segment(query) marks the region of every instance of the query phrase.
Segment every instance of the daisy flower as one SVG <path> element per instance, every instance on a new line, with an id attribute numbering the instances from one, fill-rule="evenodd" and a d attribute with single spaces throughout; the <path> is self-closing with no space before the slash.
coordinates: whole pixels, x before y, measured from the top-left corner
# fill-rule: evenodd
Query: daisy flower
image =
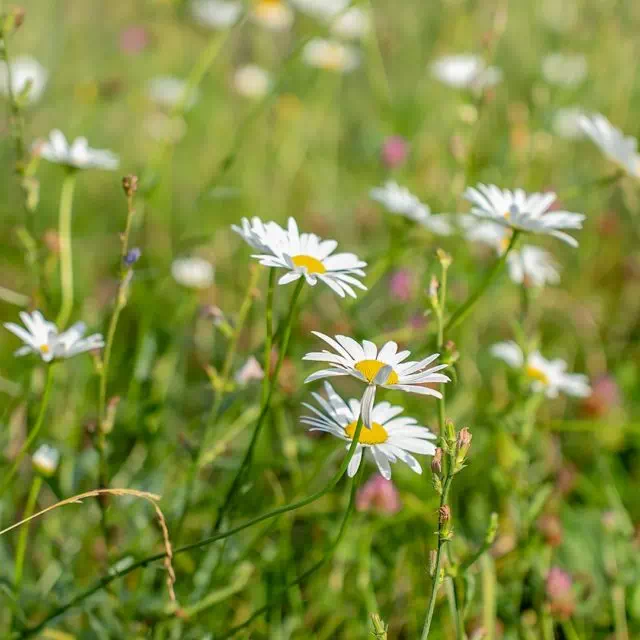
<path id="1" fill-rule="evenodd" d="M 572 396 L 581 397 L 587 397 L 592 393 L 587 376 L 580 374 L 571 374 L 566 372 L 567 363 L 562 359 L 547 360 L 537 351 L 532 352 L 526 359 L 522 350 L 513 340 L 494 344 L 491 348 L 492 355 L 502 360 L 513 368 L 522 370 L 531 382 L 531 389 L 535 392 L 543 392 L 547 398 L 555 398 L 561 393 Z"/>
<path id="2" fill-rule="evenodd" d="M 351 0 L 292 0 L 292 4 L 299 10 L 304 13 L 313 17 L 324 20 L 328 20 L 333 18 L 344 11 L 349 5 Z"/>
<path id="3" fill-rule="evenodd" d="M 517 189 L 513 191 L 500 189 L 494 185 L 479 184 L 476 188 L 467 188 L 463 196 L 472 203 L 471 213 L 482 219 L 487 219 L 509 228 L 520 231 L 553 236 L 575 247 L 579 246 L 577 240 L 563 231 L 563 229 L 581 229 L 585 215 L 564 211 L 548 211 L 557 196 L 552 192 L 527 194 L 523 189 Z"/>
<path id="4" fill-rule="evenodd" d="M 44 477 L 52 477 L 55 473 L 59 465 L 60 455 L 59 451 L 50 445 L 42 444 L 35 452 L 32 457 L 32 465 L 34 469 Z"/>
<path id="5" fill-rule="evenodd" d="M 411 453 L 434 455 L 436 447 L 433 441 L 437 438 L 428 428 L 419 425 L 415 419 L 401 416 L 402 408 L 383 402 L 374 406 L 371 412 L 372 421 L 366 426 L 370 428 L 361 430 L 355 452 L 349 463 L 347 471 L 349 477 L 353 477 L 359 469 L 365 449 L 375 462 L 382 476 L 387 480 L 391 478 L 391 464 L 401 460 L 415 473 L 422 474 L 422 467 Z M 311 411 L 313 415 L 301 417 L 301 422 L 309 426 L 311 431 L 321 431 L 329 433 L 349 443 L 346 448 L 348 449 L 355 433 L 362 405 L 356 398 L 346 402 L 340 397 L 329 383 L 325 382 L 326 401 L 320 394 L 312 393 L 321 410 L 308 403 L 303 403 L 305 407 Z"/>
<path id="6" fill-rule="evenodd" d="M 238 94 L 247 98 L 258 99 L 264 97 L 267 93 L 270 87 L 271 81 L 268 72 L 256 65 L 252 64 L 248 64 L 236 70 L 233 79 L 233 86 Z"/>
<path id="7" fill-rule="evenodd" d="M 451 87 L 459 89 L 470 89 L 476 91 L 498 84 L 502 78 L 502 71 L 497 67 L 489 66 L 478 56 L 471 54 L 460 54 L 454 55 L 442 56 L 432 63 L 431 72 L 439 81 Z"/>
<path id="8" fill-rule="evenodd" d="M 163 109 L 171 110 L 179 106 L 184 102 L 187 89 L 187 82 L 180 78 L 172 76 L 157 76 L 149 81 L 147 88 L 147 94 L 150 100 Z M 183 105 L 185 111 L 190 110 L 197 102 L 199 98 L 199 91 L 196 89 L 189 92 L 188 100 Z"/>
<path id="9" fill-rule="evenodd" d="M 557 109 L 552 116 L 551 125 L 553 132 L 558 136 L 565 139 L 574 140 L 579 139 L 584 137 L 584 132 L 581 125 L 581 121 L 584 116 L 584 110 L 578 107 L 567 107 Z"/>
<path id="10" fill-rule="evenodd" d="M 366 36 L 370 30 L 371 24 L 369 13 L 360 7 L 352 7 L 337 16 L 332 23 L 330 28 L 332 35 L 341 38 L 351 40 L 357 40 Z"/>
<path id="11" fill-rule="evenodd" d="M 579 122 L 584 132 L 610 160 L 617 164 L 633 177 L 640 178 L 640 155 L 637 149 L 638 144 L 636 138 L 624 135 L 621 131 L 612 125 L 607 118 L 597 113 L 591 117 L 583 116 Z"/>
<path id="12" fill-rule="evenodd" d="M 171 273 L 175 281 L 184 287 L 198 289 L 206 289 L 212 285 L 214 277 L 214 269 L 212 264 L 202 258 L 196 257 L 187 257 L 174 260 L 171 266 Z"/>
<path id="13" fill-rule="evenodd" d="M 203 27 L 215 29 L 223 29 L 231 27 L 236 23 L 242 12 L 242 6 L 241 2 L 221 0 L 192 0 L 191 5 L 191 12 L 194 19 Z"/>
<path id="14" fill-rule="evenodd" d="M 50 162 L 63 165 L 77 169 L 91 169 L 116 170 L 119 165 L 119 156 L 108 150 L 93 149 L 89 147 L 87 139 L 83 137 L 76 138 L 70 145 L 62 132 L 56 129 L 51 132 L 47 141 L 40 141 L 35 144 L 38 154 Z"/>
<path id="15" fill-rule="evenodd" d="M 303 360 L 329 363 L 332 367 L 315 372 L 306 378 L 305 384 L 322 378 L 350 375 L 368 384 L 362 400 L 363 421 L 367 426 L 371 424 L 371 415 L 377 387 L 442 398 L 442 393 L 425 385 L 431 383 L 445 383 L 451 381 L 448 377 L 438 372 L 448 366 L 444 364 L 426 368 L 438 358 L 440 354 L 433 354 L 422 360 L 405 362 L 410 355 L 410 351 L 397 352 L 398 346 L 394 341 L 388 341 L 379 351 L 374 343 L 364 340 L 361 344 L 349 336 L 337 335 L 333 338 L 315 331 L 311 332 L 329 345 L 334 351 L 311 352 L 304 356 Z"/>
<path id="16" fill-rule="evenodd" d="M 282 0 L 258 0 L 252 10 L 252 19 L 266 28 L 275 31 L 283 31 L 290 28 L 294 19 L 294 14 L 290 7 Z"/>
<path id="17" fill-rule="evenodd" d="M 23 341 L 24 345 L 17 350 L 14 355 L 18 357 L 33 353 L 38 354 L 47 364 L 55 359 L 66 359 L 85 352 L 104 347 L 103 335 L 97 333 L 84 338 L 86 327 L 81 321 L 60 334 L 55 324 L 46 320 L 39 311 L 35 311 L 30 314 L 25 312 L 19 314 L 25 327 L 9 322 L 3 326 Z"/>
<path id="18" fill-rule="evenodd" d="M 542 74 L 544 78 L 549 84 L 571 88 L 575 88 L 583 82 L 587 76 L 588 68 L 586 59 L 583 55 L 575 54 L 552 53 L 548 55 L 543 59 L 542 66 Z"/>
<path id="19" fill-rule="evenodd" d="M 9 95 L 9 75 L 11 75 L 11 93 L 17 97 L 23 92 L 29 82 L 31 83 L 27 97 L 27 101 L 30 105 L 36 103 L 41 97 L 46 87 L 49 75 L 46 69 L 36 60 L 29 56 L 20 56 L 10 61 L 9 65 L 3 61 L 0 62 L 0 93 L 4 95 Z"/>
<path id="20" fill-rule="evenodd" d="M 289 218 L 287 231 L 274 222 L 264 224 L 255 217 L 251 223 L 246 219 L 242 219 L 242 228 L 233 225 L 232 229 L 241 235 L 250 246 L 263 252 L 254 256 L 263 266 L 288 269 L 288 272 L 279 279 L 279 284 L 283 285 L 304 277 L 307 283 L 314 287 L 319 280 L 328 286 L 342 298 L 347 294 L 353 298 L 357 297 L 353 287 L 366 290 L 365 286 L 354 276 L 365 277 L 365 272 L 361 269 L 367 265 L 354 254 L 350 253 L 333 254 L 337 246 L 336 240 L 323 240 L 313 233 L 299 233 L 296 220 Z"/>
<path id="21" fill-rule="evenodd" d="M 403 216 L 421 224 L 436 234 L 448 235 L 453 231 L 447 214 L 432 215 L 429 207 L 421 201 L 406 188 L 400 186 L 396 181 L 386 181 L 383 187 L 377 187 L 370 190 L 370 197 L 384 206 L 389 213 Z"/>
<path id="22" fill-rule="evenodd" d="M 359 66 L 360 58 L 358 51 L 354 47 L 335 41 L 319 38 L 314 38 L 305 44 L 302 53 L 302 58 L 305 63 L 310 66 L 330 71 L 345 73 L 351 72 Z"/>

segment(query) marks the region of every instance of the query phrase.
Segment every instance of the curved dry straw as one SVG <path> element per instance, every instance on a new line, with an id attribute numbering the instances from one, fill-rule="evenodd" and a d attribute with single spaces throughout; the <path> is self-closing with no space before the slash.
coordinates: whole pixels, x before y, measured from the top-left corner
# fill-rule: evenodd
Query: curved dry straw
<path id="1" fill-rule="evenodd" d="M 97 497 L 104 494 L 119 496 L 131 496 L 145 500 L 153 505 L 162 533 L 165 552 L 164 563 L 167 573 L 167 585 L 171 601 L 176 602 L 174 587 L 176 579 L 172 563 L 173 551 L 165 518 L 158 504 L 160 496 L 152 493 L 129 489 L 115 489 L 98 489 L 76 495 L 54 504 L 0 531 L 0 536 L 56 509 L 65 505 L 80 503 L 86 498 Z"/>

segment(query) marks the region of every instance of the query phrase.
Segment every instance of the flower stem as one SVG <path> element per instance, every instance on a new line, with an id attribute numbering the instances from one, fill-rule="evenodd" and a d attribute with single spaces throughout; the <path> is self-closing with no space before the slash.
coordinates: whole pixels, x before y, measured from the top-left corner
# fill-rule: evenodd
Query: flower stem
<path id="1" fill-rule="evenodd" d="M 21 530 L 18 539 L 16 550 L 16 558 L 14 572 L 14 588 L 16 593 L 18 593 L 22 582 L 24 562 L 28 538 L 29 526 L 27 523 Z M 32 483 L 23 515 L 23 519 L 27 519 L 33 514 L 38 496 L 42 485 L 42 477 L 37 473 Z"/>
<path id="2" fill-rule="evenodd" d="M 24 121 L 21 109 L 13 89 L 13 79 L 9 53 L 8 48 L 8 38 L 7 34 L 3 34 L 0 38 L 0 60 L 5 63 L 7 93 L 11 118 L 12 130 L 15 145 L 16 155 L 16 168 L 18 173 L 22 174 L 24 170 L 25 152 L 26 144 L 25 144 Z"/>
<path id="3" fill-rule="evenodd" d="M 271 354 L 273 343 L 273 311 L 275 280 L 276 272 L 275 268 L 270 268 L 267 295 L 265 315 L 266 326 L 265 335 L 264 366 L 264 375 L 262 387 L 262 404 L 265 403 L 268 393 L 270 384 Z"/>
<path id="4" fill-rule="evenodd" d="M 53 379 L 53 365 L 47 365 L 47 375 L 39 412 L 36 420 L 36 424 L 29 434 L 26 440 L 17 455 L 13 465 L 7 475 L 6 475 L 0 488 L 0 496 L 2 496 L 18 470 L 20 464 L 33 443 L 36 439 L 43 425 L 46 412 L 49 402 Z"/>
<path id="5" fill-rule="evenodd" d="M 467 299 L 464 303 L 457 308 L 449 319 L 444 330 L 446 334 L 462 323 L 477 302 L 496 278 L 504 265 L 509 254 L 515 245 L 519 235 L 519 230 L 514 230 L 512 237 L 506 250 L 494 264 L 478 287 Z"/>
<path id="6" fill-rule="evenodd" d="M 73 271 L 72 256 L 71 229 L 73 198 L 76 180 L 76 171 L 69 169 L 66 174 L 62 185 L 59 209 L 59 232 L 60 254 L 60 269 L 62 300 L 61 307 L 56 323 L 60 329 L 64 329 L 68 322 L 71 315 L 73 304 Z"/>

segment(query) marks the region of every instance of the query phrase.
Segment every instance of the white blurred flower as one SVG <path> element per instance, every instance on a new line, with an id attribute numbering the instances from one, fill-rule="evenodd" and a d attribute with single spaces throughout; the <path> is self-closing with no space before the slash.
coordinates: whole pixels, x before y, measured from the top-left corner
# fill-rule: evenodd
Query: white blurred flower
<path id="1" fill-rule="evenodd" d="M 8 69 L 6 62 L 0 60 L 0 93 L 8 97 L 9 93 L 9 70 L 11 74 L 12 92 L 16 98 L 25 88 L 28 81 L 32 82 L 27 97 L 28 104 L 34 104 L 40 99 L 46 87 L 48 80 L 48 71 L 36 60 L 29 56 L 20 56 L 10 61 Z"/>
<path id="2" fill-rule="evenodd" d="M 223 29 L 231 27 L 236 23 L 242 12 L 243 8 L 240 2 L 229 0 L 191 0 L 191 12 L 194 19 L 202 26 L 214 29 Z"/>
<path id="3" fill-rule="evenodd" d="M 277 31 L 283 31 L 290 28 L 294 19 L 294 13 L 287 3 L 282 0 L 260 0 L 253 6 L 251 15 L 253 20 L 270 30 Z"/>
<path id="4" fill-rule="evenodd" d="M 355 47 L 338 42 L 319 38 L 314 38 L 305 44 L 302 54 L 302 58 L 307 65 L 327 70 L 346 73 L 352 71 L 358 67 L 360 62 L 360 55 L 358 51 Z"/>
<path id="5" fill-rule="evenodd" d="M 48 477 L 52 477 L 57 470 L 60 458 L 60 454 L 58 450 L 51 446 L 43 443 L 35 452 L 32 457 L 32 465 L 35 470 L 43 476 Z"/>
<path id="6" fill-rule="evenodd" d="M 214 277 L 214 267 L 210 262 L 198 257 L 187 257 L 185 258 L 178 258 L 174 260 L 171 266 L 171 272 L 172 276 L 177 283 L 187 288 L 200 289 L 206 289 L 212 285 Z"/>
<path id="7" fill-rule="evenodd" d="M 104 347 L 103 335 L 97 333 L 84 338 L 86 327 L 84 323 L 80 322 L 75 324 L 66 331 L 59 333 L 57 327 L 54 323 L 47 321 L 39 311 L 35 311 L 30 314 L 25 312 L 19 314 L 25 327 L 9 322 L 3 326 L 23 341 L 24 345 L 17 350 L 14 355 L 18 357 L 33 353 L 39 355 L 43 361 L 48 363 L 56 359 L 66 359 L 85 352 Z"/>
<path id="8" fill-rule="evenodd" d="M 593 141 L 608 158 L 621 167 L 633 177 L 640 178 L 640 155 L 637 148 L 638 143 L 636 138 L 624 135 L 621 131 L 612 125 L 607 118 L 598 113 L 590 117 L 583 116 L 580 121 L 581 126 L 586 135 Z"/>
<path id="9" fill-rule="evenodd" d="M 491 348 L 492 355 L 502 360 L 513 368 L 521 369 L 530 381 L 531 389 L 535 392 L 543 392 L 549 398 L 555 398 L 561 393 L 572 396 L 581 397 L 588 397 L 591 393 L 591 388 L 587 376 L 580 374 L 571 374 L 566 372 L 567 364 L 564 360 L 558 359 L 550 361 L 544 358 L 539 351 L 535 351 L 528 355 L 526 360 L 521 348 L 513 341 L 494 344 Z"/>
<path id="10" fill-rule="evenodd" d="M 262 380 L 264 377 L 264 372 L 260 364 L 254 356 L 250 356 L 242 367 L 236 372 L 235 379 L 237 383 L 243 386 L 248 384 L 252 381 Z"/>
<path id="11" fill-rule="evenodd" d="M 154 140 L 176 144 L 183 138 L 187 131 L 187 125 L 185 119 L 180 115 L 172 116 L 158 111 L 147 115 L 143 122 L 143 126 L 147 134 Z"/>
<path id="12" fill-rule="evenodd" d="M 349 5 L 351 0 L 291 0 L 293 5 L 302 12 L 313 17 L 324 20 L 330 20 L 345 10 Z"/>
<path id="13" fill-rule="evenodd" d="M 237 93 L 245 97 L 258 99 L 266 95 L 270 87 L 271 82 L 268 72 L 262 68 L 254 64 L 248 64 L 236 70 L 233 80 L 233 85 Z"/>
<path id="14" fill-rule="evenodd" d="M 362 38 L 369 33 L 371 26 L 371 20 L 369 12 L 360 7 L 352 7 L 337 16 L 331 25 L 331 32 L 334 36 L 345 39 L 357 40 Z"/>
<path id="15" fill-rule="evenodd" d="M 108 150 L 93 149 L 89 147 L 87 139 L 83 137 L 76 138 L 70 145 L 62 132 L 56 129 L 50 132 L 48 141 L 36 141 L 34 146 L 39 155 L 50 162 L 63 165 L 77 169 L 91 169 L 116 170 L 119 165 L 119 156 Z"/>
<path id="16" fill-rule="evenodd" d="M 147 94 L 150 100 L 160 107 L 169 110 L 179 106 L 183 106 L 185 111 L 190 109 L 195 105 L 199 98 L 200 94 L 197 89 L 190 91 L 188 99 L 183 105 L 187 88 L 187 82 L 183 79 L 172 76 L 157 76 L 149 81 L 147 88 Z"/>
<path id="17" fill-rule="evenodd" d="M 588 67 L 586 59 L 582 54 L 572 54 L 554 53 L 548 55 L 543 59 L 542 66 L 542 73 L 545 80 L 550 84 L 571 88 L 578 87 L 585 79 L 588 72 Z"/>
<path id="18" fill-rule="evenodd" d="M 584 115 L 584 111 L 578 107 L 569 107 L 565 108 L 560 108 L 556 110 L 552 117 L 552 128 L 554 133 L 558 136 L 566 139 L 573 140 L 583 138 L 585 135 L 581 125 L 581 120 Z"/>
<path id="19" fill-rule="evenodd" d="M 471 54 L 459 54 L 455 55 L 442 56 L 432 63 L 431 70 L 434 76 L 443 83 L 451 87 L 459 89 L 470 89 L 476 91 L 498 84 L 502 79 L 502 71 L 497 67 L 489 66 L 478 56 Z"/>

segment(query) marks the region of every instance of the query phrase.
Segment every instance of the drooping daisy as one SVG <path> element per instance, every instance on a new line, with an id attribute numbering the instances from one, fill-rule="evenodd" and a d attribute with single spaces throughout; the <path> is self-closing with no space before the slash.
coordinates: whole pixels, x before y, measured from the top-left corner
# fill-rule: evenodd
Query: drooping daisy
<path id="1" fill-rule="evenodd" d="M 432 215 L 429 207 L 421 201 L 406 188 L 400 186 L 396 181 L 386 181 L 383 187 L 377 187 L 370 190 L 370 197 L 384 206 L 389 213 L 403 216 L 421 224 L 433 232 L 442 235 L 449 235 L 452 231 L 449 214 L 440 214 Z"/>
<path id="2" fill-rule="evenodd" d="M 588 69 L 586 59 L 583 55 L 577 54 L 552 53 L 548 55 L 543 59 L 542 66 L 542 73 L 545 80 L 550 84 L 569 88 L 573 88 L 581 84 L 587 76 Z"/>
<path id="3" fill-rule="evenodd" d="M 188 89 L 187 82 L 180 78 L 172 76 L 157 76 L 149 81 L 147 88 L 147 94 L 150 100 L 155 103 L 158 107 L 168 110 L 174 109 L 175 107 L 180 106 L 186 111 L 190 110 L 197 102 L 200 94 L 197 89 L 189 91 L 189 95 L 185 102 L 186 93 Z"/>
<path id="4" fill-rule="evenodd" d="M 624 135 L 622 131 L 613 126 L 606 117 L 596 114 L 590 117 L 584 115 L 580 121 L 581 126 L 586 135 L 593 141 L 608 158 L 621 167 L 633 177 L 640 178 L 640 155 L 637 148 L 638 143 L 636 138 Z"/>
<path id="5" fill-rule="evenodd" d="M 171 272 L 174 279 L 177 283 L 187 288 L 204 289 L 210 287 L 213 282 L 214 276 L 214 266 L 209 262 L 199 257 L 195 256 L 194 257 L 180 258 L 174 260 L 171 266 Z"/>
<path id="6" fill-rule="evenodd" d="M 257 99 L 264 97 L 268 92 L 271 82 L 270 77 L 267 71 L 257 65 L 249 64 L 240 68 L 234 73 L 233 82 L 233 86 L 238 94 L 248 98 Z"/>
<path id="7" fill-rule="evenodd" d="M 422 474 L 422 467 L 411 453 L 434 455 L 436 447 L 433 441 L 437 438 L 428 428 L 419 425 L 414 418 L 399 416 L 404 409 L 382 402 L 374 406 L 371 412 L 371 421 L 366 428 L 361 429 L 356 450 L 348 466 L 347 472 L 349 477 L 353 477 L 359 468 L 366 449 L 375 462 L 382 476 L 387 480 L 391 478 L 391 464 L 401 460 L 415 473 Z M 301 417 L 301 422 L 309 426 L 311 431 L 321 431 L 329 433 L 349 443 L 346 448 L 348 449 L 354 437 L 362 405 L 356 398 L 346 402 L 340 397 L 329 383 L 325 382 L 326 401 L 320 394 L 312 393 L 321 410 L 308 403 L 302 403 L 314 415 Z"/>
<path id="8" fill-rule="evenodd" d="M 478 56 L 471 54 L 460 54 L 454 55 L 442 56 L 431 64 L 431 73 L 441 82 L 451 87 L 459 89 L 469 89 L 478 91 L 498 84 L 502 78 L 502 71 L 497 67 L 489 66 Z"/>
<path id="9" fill-rule="evenodd" d="M 43 361 L 48 363 L 56 359 L 66 359 L 85 352 L 104 347 L 103 335 L 97 333 L 84 338 L 86 327 L 81 321 L 60 334 L 55 324 L 46 320 L 39 311 L 35 311 L 30 314 L 25 312 L 19 314 L 25 327 L 10 322 L 3 324 L 5 328 L 22 340 L 25 344 L 16 351 L 14 355 L 18 357 L 33 353 L 39 355 Z"/>
<path id="10" fill-rule="evenodd" d="M 349 5 L 351 0 L 291 0 L 295 7 L 302 12 L 313 17 L 323 20 L 328 20 L 333 18 L 344 11 Z"/>
<path id="11" fill-rule="evenodd" d="M 290 28 L 293 22 L 294 16 L 293 12 L 286 2 L 282 0 L 258 0 L 253 7 L 251 15 L 253 20 L 268 29 L 275 31 L 284 31 Z"/>
<path id="12" fill-rule="evenodd" d="M 563 229 L 582 229 L 583 214 L 564 211 L 548 211 L 557 196 L 552 192 L 527 194 L 523 189 L 517 189 L 513 191 L 500 189 L 494 185 L 479 184 L 476 188 L 467 188 L 463 196 L 472 203 L 471 213 L 480 218 L 490 220 L 509 228 L 520 231 L 553 236 L 574 247 L 578 246 L 577 240 L 563 231 Z"/>
<path id="13" fill-rule="evenodd" d="M 87 139 L 83 137 L 76 138 L 70 145 L 62 132 L 56 129 L 51 132 L 47 141 L 39 141 L 35 143 L 35 147 L 40 156 L 53 163 L 64 165 L 76 169 L 91 169 L 116 170 L 119 165 L 119 156 L 108 150 L 94 149 L 89 147 Z"/>
<path id="14" fill-rule="evenodd" d="M 41 97 L 46 87 L 49 75 L 46 69 L 36 60 L 29 56 L 20 56 L 11 60 L 8 68 L 6 62 L 0 61 L 0 93 L 4 95 L 9 95 L 9 70 L 11 77 L 11 87 L 13 95 L 17 98 L 24 90 L 28 82 L 30 82 L 30 87 L 27 96 L 27 101 L 30 105 L 36 103 Z"/>
<path id="15" fill-rule="evenodd" d="M 441 392 L 424 385 L 434 383 L 445 383 L 451 381 L 447 376 L 438 372 L 448 366 L 444 364 L 426 368 L 438 358 L 440 354 L 433 354 L 422 360 L 405 362 L 410 355 L 409 351 L 397 351 L 398 345 L 390 340 L 379 351 L 373 342 L 365 340 L 361 344 L 352 338 L 338 334 L 333 338 L 316 331 L 311 332 L 329 345 L 334 351 L 311 352 L 304 356 L 304 360 L 330 363 L 331 367 L 315 372 L 306 378 L 305 384 L 322 378 L 350 375 L 368 384 L 362 400 L 363 419 L 367 427 L 371 422 L 371 412 L 375 399 L 376 387 L 398 390 L 441 398 Z"/>
<path id="16" fill-rule="evenodd" d="M 549 361 L 542 356 L 539 351 L 532 352 L 526 359 L 521 348 L 513 340 L 494 344 L 491 349 L 492 355 L 502 360 L 514 368 L 524 370 L 525 375 L 531 380 L 531 389 L 535 392 L 543 392 L 549 398 L 555 398 L 561 393 L 572 396 L 581 397 L 588 397 L 591 393 L 591 388 L 587 376 L 580 374 L 571 374 L 566 372 L 567 364 L 564 360 L 558 359 Z"/>
<path id="17" fill-rule="evenodd" d="M 230 0 L 192 0 L 190 5 L 193 18 L 202 26 L 213 29 L 224 29 L 233 26 L 239 18 L 242 12 L 242 3 Z"/>
<path id="18" fill-rule="evenodd" d="M 366 262 L 361 261 L 355 254 L 349 253 L 332 254 L 338 246 L 336 240 L 323 240 L 313 233 L 299 233 L 296 221 L 290 217 L 286 231 L 275 222 L 264 224 L 255 217 L 251 225 L 247 219 L 242 219 L 242 228 L 232 226 L 233 230 L 240 234 L 249 245 L 264 253 L 253 256 L 264 266 L 290 270 L 278 280 L 279 284 L 286 284 L 304 277 L 307 283 L 313 286 L 319 281 L 323 282 L 342 298 L 347 294 L 353 298 L 357 297 L 353 287 L 366 290 L 365 286 L 354 276 L 364 277 L 365 273 L 362 269 L 366 266 Z"/>
<path id="19" fill-rule="evenodd" d="M 347 73 L 352 71 L 358 67 L 360 60 L 360 56 L 358 52 L 354 47 L 335 41 L 319 38 L 314 38 L 305 44 L 302 53 L 302 58 L 305 63 L 310 66 L 334 72 Z"/>
<path id="20" fill-rule="evenodd" d="M 350 40 L 357 40 L 366 36 L 370 30 L 371 22 L 369 13 L 361 7 L 352 7 L 338 15 L 331 25 L 330 29 L 332 34 L 337 37 Z"/>

